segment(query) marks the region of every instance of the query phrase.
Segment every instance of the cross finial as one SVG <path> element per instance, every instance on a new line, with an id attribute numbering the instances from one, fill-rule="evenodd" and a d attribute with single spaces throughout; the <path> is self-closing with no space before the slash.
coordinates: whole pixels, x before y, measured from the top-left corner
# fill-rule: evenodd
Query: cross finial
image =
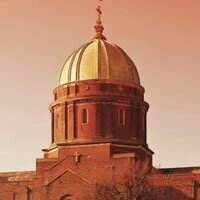
<path id="1" fill-rule="evenodd" d="M 96 9 L 96 10 L 98 13 L 98 15 L 97 24 L 101 24 L 102 22 L 101 21 L 101 17 L 102 13 L 101 8 L 99 5 Z"/>
<path id="2" fill-rule="evenodd" d="M 103 34 L 104 27 L 102 25 L 101 17 L 102 13 L 101 8 L 100 6 L 97 6 L 96 10 L 98 14 L 98 15 L 95 27 L 96 34 L 94 38 L 95 39 L 101 39 L 106 40 L 106 38 Z"/>

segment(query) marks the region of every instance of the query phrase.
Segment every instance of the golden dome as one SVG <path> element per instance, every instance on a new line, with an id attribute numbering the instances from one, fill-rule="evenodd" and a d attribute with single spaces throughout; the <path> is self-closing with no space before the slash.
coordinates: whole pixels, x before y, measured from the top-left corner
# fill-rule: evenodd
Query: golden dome
<path id="1" fill-rule="evenodd" d="M 103 34 L 104 27 L 102 25 L 101 17 L 102 11 L 99 5 L 96 10 L 98 12 L 98 16 L 95 27 L 96 34 L 94 38 L 91 42 L 85 44 L 78 49 L 68 58 L 63 67 L 60 76 L 58 85 L 66 84 L 67 83 L 76 81 L 98 79 L 102 79 L 117 80 L 133 82 L 140 84 L 139 76 L 136 68 L 134 64 L 127 54 L 119 47 L 113 43 L 106 41 L 106 37 Z"/>
<path id="2" fill-rule="evenodd" d="M 136 68 L 134 64 L 127 54 L 119 47 L 112 43 L 102 39 L 94 39 L 94 40 L 82 46 L 77 50 L 68 58 L 63 67 L 60 76 L 59 81 L 59 85 L 65 84 L 71 82 L 83 80 L 100 79 L 119 80 L 133 82 L 140 84 L 139 76 Z"/>

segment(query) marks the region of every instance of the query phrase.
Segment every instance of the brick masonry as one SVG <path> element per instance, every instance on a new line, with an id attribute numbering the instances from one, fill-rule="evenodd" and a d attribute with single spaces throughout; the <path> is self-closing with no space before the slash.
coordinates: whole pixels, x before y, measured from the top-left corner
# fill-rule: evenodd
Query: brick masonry
<path id="1" fill-rule="evenodd" d="M 131 173 L 134 176 L 141 177 L 148 176 L 151 183 L 157 188 L 166 190 L 166 199 L 175 200 L 181 200 L 200 199 L 200 191 L 199 187 L 200 179 L 200 168 L 156 169 L 152 167 L 152 157 L 153 153 L 148 147 L 146 139 L 146 117 L 149 106 L 144 100 L 144 88 L 137 84 L 120 81 L 102 80 L 91 80 L 89 81 L 80 81 L 59 86 L 54 91 L 54 102 L 49 107 L 52 118 L 51 122 L 52 128 L 52 139 L 49 148 L 44 149 L 44 157 L 36 160 L 36 171 L 32 172 L 22 172 L 0 173 L 0 200 L 62 200 L 66 199 L 77 200 L 83 200 L 88 198 L 97 183 L 106 184 L 119 183 L 123 181 L 125 176 Z"/>

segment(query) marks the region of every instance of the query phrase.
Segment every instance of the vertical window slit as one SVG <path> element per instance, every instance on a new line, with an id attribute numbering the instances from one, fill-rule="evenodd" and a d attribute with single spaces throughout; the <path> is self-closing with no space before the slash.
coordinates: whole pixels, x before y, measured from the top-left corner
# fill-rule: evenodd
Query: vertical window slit
<path id="1" fill-rule="evenodd" d="M 119 119 L 118 117 L 119 121 L 119 125 L 120 123 L 121 125 L 125 124 L 125 111 L 121 109 L 119 111 Z"/>
<path id="2" fill-rule="evenodd" d="M 82 122 L 83 124 L 87 124 L 88 122 L 88 110 L 87 109 L 83 109 L 82 114 Z"/>

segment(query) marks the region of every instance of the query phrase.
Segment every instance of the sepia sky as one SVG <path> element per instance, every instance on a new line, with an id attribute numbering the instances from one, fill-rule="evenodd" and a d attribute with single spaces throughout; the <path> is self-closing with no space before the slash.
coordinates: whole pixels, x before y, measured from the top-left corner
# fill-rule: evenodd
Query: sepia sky
<path id="1" fill-rule="evenodd" d="M 52 91 L 56 86 L 62 65 L 71 52 L 75 50 L 84 43 L 90 41 L 94 34 L 94 26 L 96 19 L 96 5 L 101 4 L 103 12 L 103 24 L 105 28 L 104 35 L 111 41 L 117 44 L 124 49 L 136 65 L 140 75 L 141 83 L 146 88 L 145 99 L 150 105 L 148 113 L 148 145 L 155 152 L 154 159 L 154 167 L 169 167 L 200 166 L 200 74 L 200 0 L 105 0 L 101 3 L 95 0 L 0 0 L 0 138 L 0 171 L 35 170 L 35 159 L 42 156 L 42 148 L 47 148 L 50 143 L 50 113 L 47 106 L 53 101 Z"/>

